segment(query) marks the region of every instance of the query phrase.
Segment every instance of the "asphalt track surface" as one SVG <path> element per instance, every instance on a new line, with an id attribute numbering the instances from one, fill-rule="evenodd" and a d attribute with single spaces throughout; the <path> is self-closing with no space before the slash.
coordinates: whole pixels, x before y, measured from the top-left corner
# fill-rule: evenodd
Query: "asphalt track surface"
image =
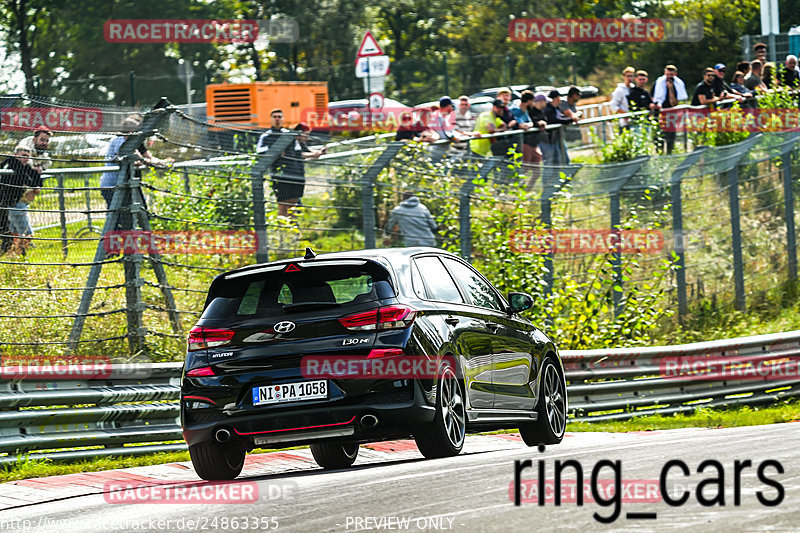
<path id="1" fill-rule="evenodd" d="M 257 485 L 258 500 L 247 504 L 125 503 L 109 501 L 109 494 L 80 496 L 0 511 L 0 531 L 56 531 L 60 533 L 104 531 L 271 531 L 294 532 L 409 531 L 509 532 L 548 531 L 602 531 L 787 532 L 800 531 L 800 423 L 717 429 L 694 429 L 617 434 L 607 433 L 569 433 L 562 444 L 540 452 L 514 439 L 494 439 L 491 448 L 468 444 L 460 456 L 429 461 L 408 453 L 378 463 L 356 464 L 351 469 L 326 472 L 307 465 L 302 469 L 264 476 L 239 478 L 234 484 L 238 487 Z M 671 506 L 664 502 L 624 501 L 620 506 L 618 519 L 609 525 L 598 522 L 593 515 L 611 516 L 615 507 L 586 502 L 581 506 L 565 501 L 560 505 L 525 502 L 516 507 L 512 501 L 515 461 L 531 459 L 533 467 L 522 472 L 522 479 L 535 478 L 540 459 L 544 463 L 546 479 L 553 480 L 554 463 L 571 459 L 579 462 L 591 484 L 591 471 L 600 460 L 620 461 L 620 478 L 624 484 L 631 480 L 647 480 L 656 485 L 665 462 L 674 458 L 685 462 L 692 474 L 686 478 L 678 467 L 669 470 L 666 487 L 674 499 L 689 490 L 685 505 Z M 701 481 L 720 477 L 714 466 L 698 474 L 697 467 L 708 459 L 721 464 L 724 505 L 702 506 L 694 489 Z M 750 460 L 753 466 L 741 470 L 740 505 L 735 505 L 735 461 Z M 623 496 L 634 499 L 653 495 L 633 485 Z M 709 482 L 701 494 L 710 498 L 721 493 L 717 484 Z M 615 474 L 607 467 L 596 478 L 613 479 Z M 599 496 L 613 498 L 598 482 Z M 779 503 L 770 507 L 759 502 L 758 493 L 768 502 Z M 764 483 L 756 473 L 760 464 L 763 468 Z M 574 477 L 572 469 L 565 469 L 565 478 Z M 522 499 L 532 495 L 523 488 Z"/>

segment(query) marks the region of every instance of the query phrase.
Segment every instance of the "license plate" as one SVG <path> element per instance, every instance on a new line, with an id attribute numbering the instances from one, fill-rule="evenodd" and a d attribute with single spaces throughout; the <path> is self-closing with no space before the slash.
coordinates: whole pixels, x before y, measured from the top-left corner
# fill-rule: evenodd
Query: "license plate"
<path id="1" fill-rule="evenodd" d="M 317 380 L 256 387 L 252 388 L 253 405 L 255 406 L 318 399 L 327 399 L 328 395 L 328 380 Z"/>

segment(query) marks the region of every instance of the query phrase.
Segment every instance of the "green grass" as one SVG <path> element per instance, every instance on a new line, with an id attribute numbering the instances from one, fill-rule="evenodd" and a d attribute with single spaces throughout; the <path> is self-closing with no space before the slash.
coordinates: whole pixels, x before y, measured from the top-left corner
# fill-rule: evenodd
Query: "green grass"
<path id="1" fill-rule="evenodd" d="M 682 414 L 671 416 L 658 415 L 635 418 L 630 420 L 598 423 L 572 422 L 568 424 L 567 432 L 620 432 L 660 430 L 692 427 L 705 428 L 737 427 L 792 422 L 800 422 L 800 402 L 785 401 L 778 404 L 764 407 L 741 407 L 733 409 L 715 410 L 702 408 L 691 414 Z M 126 457 L 111 457 L 67 463 L 55 463 L 51 461 L 30 459 L 12 466 L 0 467 L 0 482 L 7 482 L 16 480 L 79 473 L 92 472 L 176 462 L 185 462 L 190 460 L 188 452 L 160 453 L 146 456 Z M 491 433 L 516 433 L 515 429 L 490 432 Z M 276 450 L 256 450 L 256 453 L 268 453 Z M 305 447 L 294 447 L 283 450 L 299 449 Z"/>

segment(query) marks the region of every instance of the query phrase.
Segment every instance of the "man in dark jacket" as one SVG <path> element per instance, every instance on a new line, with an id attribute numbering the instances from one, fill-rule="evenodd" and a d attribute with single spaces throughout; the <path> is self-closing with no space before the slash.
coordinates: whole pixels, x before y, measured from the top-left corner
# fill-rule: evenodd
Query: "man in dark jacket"
<path id="1" fill-rule="evenodd" d="M 15 235 L 12 234 L 9 222 L 9 210 L 19 203 L 26 189 L 34 189 L 42 187 L 42 176 L 28 164 L 32 155 L 29 149 L 18 147 L 15 151 L 14 156 L 6 158 L 0 165 L 0 169 L 8 169 L 13 173 L 0 175 L 0 255 L 6 252 L 13 244 Z"/>
<path id="2" fill-rule="evenodd" d="M 563 135 L 562 128 L 549 130 L 544 134 L 540 145 L 545 165 L 557 165 L 566 163 L 565 154 L 562 154 L 562 149 L 561 136 Z M 577 121 L 577 117 L 572 119 L 565 116 L 559 109 L 561 101 L 560 93 L 556 90 L 552 90 L 549 95 L 550 102 L 545 105 L 544 112 L 547 124 L 570 124 Z"/>

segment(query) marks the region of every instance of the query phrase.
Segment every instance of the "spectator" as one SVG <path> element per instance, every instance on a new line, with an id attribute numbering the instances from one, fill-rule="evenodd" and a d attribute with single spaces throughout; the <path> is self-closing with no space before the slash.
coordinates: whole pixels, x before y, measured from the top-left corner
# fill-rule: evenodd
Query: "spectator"
<path id="1" fill-rule="evenodd" d="M 310 127 L 304 123 L 300 123 L 294 129 L 296 137 L 279 159 L 276 169 L 277 176 L 273 176 L 272 185 L 278 204 L 278 216 L 289 216 L 291 208 L 299 206 L 304 192 L 305 182 L 305 159 L 317 159 L 326 152 L 326 148 L 316 149 L 311 149 L 307 146 L 308 134 Z"/>
<path id="2" fill-rule="evenodd" d="M 691 105 L 696 106 L 702 106 L 700 105 L 710 106 L 721 100 L 721 97 L 715 94 L 713 86 L 716 75 L 714 69 L 710 67 L 708 67 L 704 70 L 703 79 L 695 88 L 691 102 Z"/>
<path id="3" fill-rule="evenodd" d="M 530 112 L 534 109 L 534 100 L 535 96 L 532 91 L 527 90 L 522 92 L 519 107 L 511 110 L 520 128 L 526 131 L 539 125 L 534 125 Z M 541 155 L 538 149 L 539 135 L 538 130 L 523 134 L 523 147 L 522 145 L 523 162 L 530 163 L 537 163 L 541 161 Z"/>
<path id="4" fill-rule="evenodd" d="M 764 63 L 762 80 L 768 91 L 776 85 L 775 74 L 775 66 L 772 62 Z"/>
<path id="5" fill-rule="evenodd" d="M 767 64 L 767 44 L 760 42 L 753 44 L 753 51 L 756 59 L 760 60 L 762 64 Z"/>
<path id="6" fill-rule="evenodd" d="M 492 108 L 479 114 L 476 121 L 476 131 L 480 134 L 492 134 L 496 132 L 508 130 L 506 124 L 502 119 L 505 109 L 505 102 L 498 98 L 493 101 Z M 470 141 L 470 148 L 477 156 L 486 157 L 490 155 L 506 155 L 508 144 L 503 142 L 498 142 L 499 138 L 482 138 L 478 138 Z"/>
<path id="7" fill-rule="evenodd" d="M 408 191 L 403 194 L 403 201 L 392 210 L 384 230 L 385 237 L 384 242 L 388 244 L 389 237 L 396 234 L 396 228 L 398 229 L 405 246 L 435 246 L 436 242 L 435 237 L 436 224 L 426 205 L 422 204 L 414 192 Z"/>
<path id="8" fill-rule="evenodd" d="M 618 84 L 611 96 L 610 106 L 613 113 L 617 114 L 622 113 L 627 113 L 629 110 L 628 101 L 628 97 L 633 80 L 635 71 L 634 67 L 628 66 L 622 72 L 623 82 Z M 630 120 L 626 118 L 619 120 L 620 129 L 629 127 Z"/>
<path id="9" fill-rule="evenodd" d="M 745 75 L 742 71 L 736 71 L 733 76 L 732 79 L 731 87 L 738 92 L 748 98 L 753 96 L 754 92 L 749 89 L 744 85 Z"/>
<path id="10" fill-rule="evenodd" d="M 458 98 L 458 106 L 455 112 L 455 117 L 456 129 L 468 136 L 475 130 L 476 116 L 470 109 L 470 101 L 468 96 L 463 95 Z M 468 147 L 468 142 L 463 140 L 452 143 L 453 148 L 460 151 L 465 151 Z"/>
<path id="11" fill-rule="evenodd" d="M 635 73 L 635 86 L 630 89 L 628 97 L 629 105 L 629 109 L 633 112 L 647 110 L 654 112 L 659 111 L 659 106 L 653 100 L 646 86 L 649 78 L 648 74 L 645 70 L 640 70 Z"/>
<path id="12" fill-rule="evenodd" d="M 401 122 L 397 130 L 395 138 L 396 141 L 419 141 L 423 129 L 419 121 L 415 123 L 411 112 L 403 112 L 400 117 Z"/>
<path id="13" fill-rule="evenodd" d="M 556 128 L 548 131 L 540 145 L 543 157 L 544 164 L 551 165 L 555 165 L 566 164 L 567 156 L 563 151 L 562 142 L 562 128 Z M 556 90 L 552 90 L 549 94 L 549 102 L 544 106 L 544 111 L 547 124 L 558 124 L 562 125 L 571 124 L 577 121 L 577 116 L 571 119 L 565 116 L 559 109 L 561 101 L 560 93 Z"/>
<path id="14" fill-rule="evenodd" d="M 763 63 L 757 59 L 751 62 L 751 68 L 749 73 L 745 76 L 744 85 L 748 90 L 754 93 L 759 90 L 762 91 L 766 91 L 767 87 L 764 83 L 761 76 L 762 75 Z"/>
<path id="15" fill-rule="evenodd" d="M 741 72 L 742 72 L 744 76 L 747 76 L 750 70 L 750 62 L 748 61 L 741 61 L 737 63 L 736 67 L 736 71 Z"/>
<path id="16" fill-rule="evenodd" d="M 8 169 L 14 172 L 9 175 L 0 175 L 0 255 L 6 253 L 13 245 L 15 236 L 20 235 L 11 225 L 11 211 L 20 201 L 26 189 L 42 187 L 42 176 L 29 165 L 32 154 L 30 150 L 17 146 L 14 155 L 7 158 L 0 165 L 0 169 Z M 23 254 L 25 249 L 23 244 Z"/>
<path id="17" fill-rule="evenodd" d="M 724 79 L 726 71 L 726 65 L 719 63 L 714 66 L 715 79 L 714 77 L 712 87 L 713 85 L 714 94 L 722 99 L 732 98 L 739 102 L 743 100 L 744 96 L 736 91 L 726 83 Z"/>
<path id="18" fill-rule="evenodd" d="M 506 125 L 508 130 L 518 129 L 518 124 L 513 115 L 511 109 L 511 104 L 512 94 L 510 89 L 506 88 L 501 88 L 498 92 L 497 98 L 501 99 L 505 103 L 502 119 Z M 513 144 L 510 137 L 506 137 L 505 139 L 509 147 Z"/>
<path id="19" fill-rule="evenodd" d="M 677 76 L 677 67 L 673 65 L 667 65 L 662 76 L 657 79 L 654 85 L 653 92 L 653 99 L 654 103 L 664 110 L 676 107 L 681 101 L 685 101 L 688 97 L 683 80 Z M 664 144 L 667 154 L 671 154 L 674 148 L 676 132 L 670 128 L 670 131 L 663 131 Z"/>
<path id="20" fill-rule="evenodd" d="M 462 131 L 454 122 L 452 118 L 454 110 L 454 105 L 452 101 L 449 97 L 445 96 L 440 99 L 439 103 L 438 112 L 433 114 L 430 128 L 437 138 L 451 141 L 451 143 L 434 144 L 431 149 L 433 163 L 438 161 L 446 154 L 455 140 L 464 140 L 472 135 L 471 129 L 469 132 Z"/>
<path id="21" fill-rule="evenodd" d="M 17 147 L 27 149 L 33 156 L 28 164 L 41 175 L 45 171 L 52 166 L 52 161 L 48 152 L 49 143 L 51 136 L 50 130 L 42 124 L 37 129 L 34 135 L 22 139 Z M 41 190 L 37 188 L 33 188 L 25 191 L 20 201 L 9 214 L 12 230 L 21 235 L 32 235 L 33 231 L 29 219 L 29 206 Z"/>
<path id="22" fill-rule="evenodd" d="M 786 56 L 784 64 L 779 67 L 778 80 L 782 86 L 792 89 L 796 89 L 800 84 L 800 76 L 795 69 L 798 65 L 798 60 L 797 56 L 791 54 Z"/>
<path id="23" fill-rule="evenodd" d="M 559 109 L 563 114 L 577 123 L 580 118 L 581 118 L 582 112 L 578 111 L 576 106 L 581 98 L 581 90 L 575 86 L 569 88 L 566 100 L 562 101 L 559 105 Z"/>
<path id="24" fill-rule="evenodd" d="M 119 150 L 126 139 L 139 130 L 142 122 L 142 115 L 134 114 L 127 117 L 122 123 L 120 135 L 114 138 L 109 145 L 105 159 L 106 166 L 120 163 Z M 142 170 L 147 164 L 156 165 L 162 165 L 171 162 L 171 157 L 163 160 L 154 157 L 145 146 L 143 140 L 136 149 L 138 155 L 133 164 L 135 168 L 135 177 L 142 178 Z M 106 202 L 107 209 L 110 209 L 118 177 L 119 171 L 110 171 L 102 174 L 100 181 L 101 193 Z M 119 223 L 116 229 L 119 229 Z"/>

